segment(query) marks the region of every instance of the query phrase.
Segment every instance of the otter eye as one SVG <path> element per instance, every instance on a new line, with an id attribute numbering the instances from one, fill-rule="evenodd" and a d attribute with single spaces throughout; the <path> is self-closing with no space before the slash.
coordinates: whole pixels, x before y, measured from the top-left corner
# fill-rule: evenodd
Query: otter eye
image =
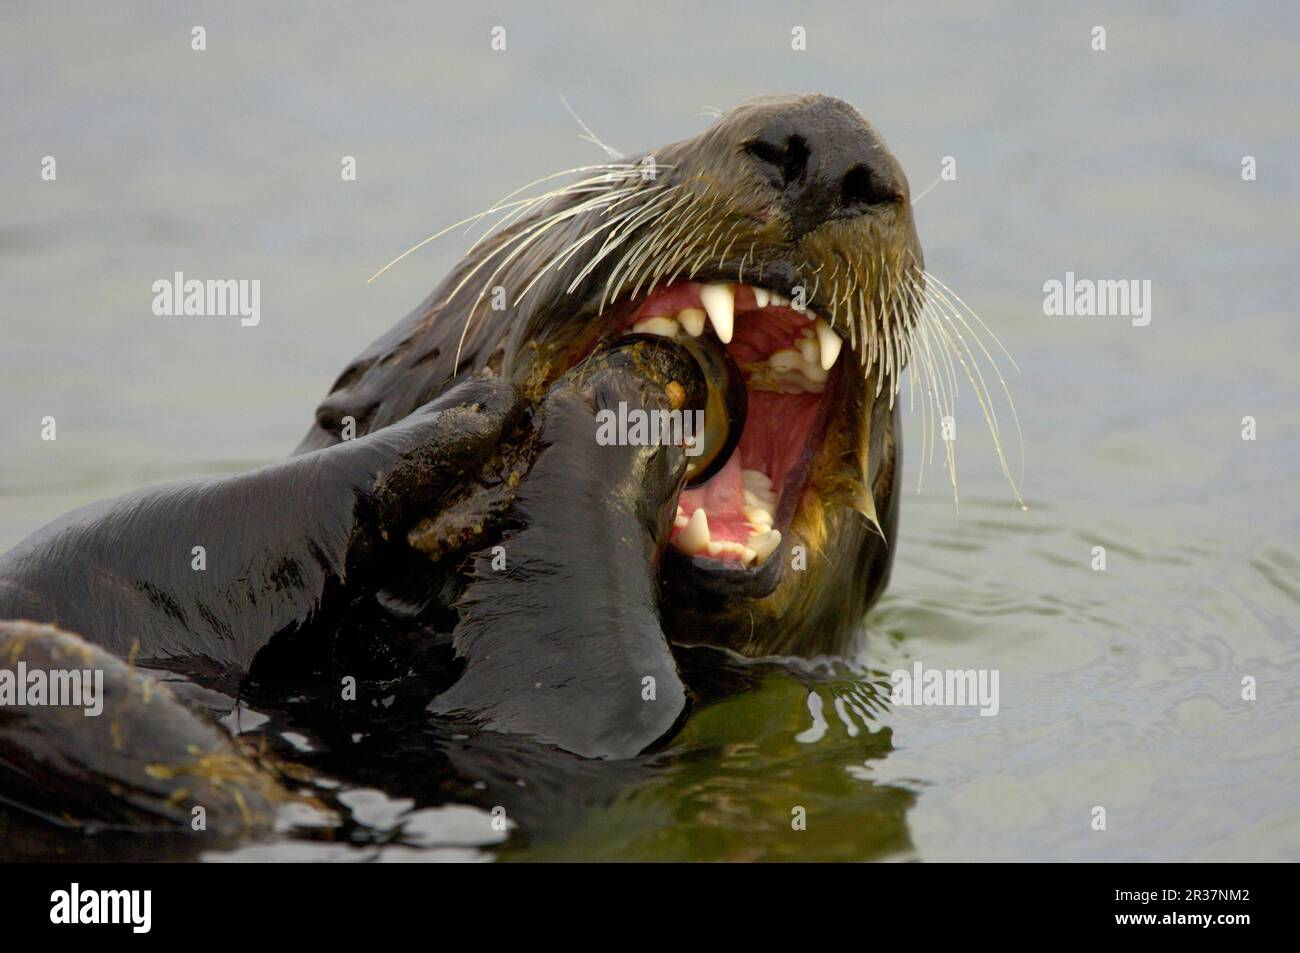
<path id="1" fill-rule="evenodd" d="M 840 207 L 846 210 L 860 211 L 869 206 L 898 203 L 903 199 L 898 191 L 872 174 L 865 165 L 855 165 L 846 173 L 841 186 Z"/>
<path id="2" fill-rule="evenodd" d="M 337 436 L 341 430 L 341 423 L 340 416 L 336 410 L 326 407 L 319 407 L 316 413 L 316 424 L 320 429 Z"/>
<path id="3" fill-rule="evenodd" d="M 787 188 L 802 179 L 806 171 L 810 154 L 807 144 L 803 138 L 797 135 L 792 135 L 779 144 L 768 140 L 758 139 L 745 145 L 745 151 L 769 170 L 773 175 L 773 184 L 779 188 Z"/>

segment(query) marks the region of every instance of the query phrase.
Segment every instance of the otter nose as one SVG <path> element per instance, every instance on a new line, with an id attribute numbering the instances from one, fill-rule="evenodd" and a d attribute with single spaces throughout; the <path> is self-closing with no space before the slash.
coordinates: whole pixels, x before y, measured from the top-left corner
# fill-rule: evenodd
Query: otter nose
<path id="1" fill-rule="evenodd" d="M 758 135 L 746 145 L 746 153 L 781 195 L 780 201 L 790 223 L 793 241 L 831 220 L 858 217 L 874 208 L 901 203 L 904 193 L 901 176 L 874 130 L 847 103 L 827 97 L 821 97 L 783 111 L 767 122 Z"/>

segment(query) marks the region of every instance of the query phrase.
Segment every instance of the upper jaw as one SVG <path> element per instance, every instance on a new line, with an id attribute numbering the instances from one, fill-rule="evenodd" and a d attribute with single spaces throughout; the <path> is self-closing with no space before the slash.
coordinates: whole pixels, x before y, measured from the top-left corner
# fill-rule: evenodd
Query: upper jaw
<path id="1" fill-rule="evenodd" d="M 736 323 L 738 316 L 784 319 L 784 326 L 801 331 L 806 327 L 813 332 L 815 348 L 807 360 L 809 376 L 814 383 L 823 384 L 841 353 L 844 338 L 815 310 L 780 292 L 764 286 L 723 281 L 702 282 L 692 280 L 678 283 L 653 293 L 634 305 L 628 315 L 614 322 L 615 326 L 624 325 L 646 332 L 672 336 L 684 332 L 698 338 L 708 327 L 724 345 L 731 345 L 737 330 Z M 655 321 L 660 318 L 669 319 L 669 323 Z"/>

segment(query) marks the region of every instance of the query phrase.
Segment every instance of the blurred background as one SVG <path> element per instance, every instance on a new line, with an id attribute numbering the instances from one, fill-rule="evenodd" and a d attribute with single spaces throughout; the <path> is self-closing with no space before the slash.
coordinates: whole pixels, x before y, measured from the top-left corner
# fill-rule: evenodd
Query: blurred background
<path id="1" fill-rule="evenodd" d="M 350 358 L 417 305 L 470 242 L 454 234 L 423 249 L 368 286 L 365 277 L 408 246 L 543 174 L 604 159 L 580 134 L 560 94 L 604 141 L 628 154 L 697 133 L 721 110 L 759 93 L 817 91 L 850 100 L 882 131 L 920 195 L 954 156 L 957 178 L 937 183 L 915 206 L 928 266 L 986 320 L 1020 364 L 1008 377 L 1024 429 L 1023 512 L 1016 506 L 968 387 L 958 414 L 959 511 L 938 456 L 917 495 L 919 415 L 908 416 L 901 537 L 893 586 L 871 617 L 867 665 L 999 668 L 1002 713 L 982 719 L 972 710 L 898 708 L 879 717 L 894 750 L 865 762 L 844 754 L 835 770 L 913 793 L 904 855 L 928 859 L 1300 859 L 1300 492 L 1300 345 L 1295 286 L 1300 190 L 1300 9 L 1294 4 L 1117 4 L 715 3 L 267 4 L 5 2 L 0 18 L 0 549 L 73 507 L 151 482 L 247 469 L 285 456 L 306 430 L 318 401 Z M 237 318 L 156 318 L 151 284 L 173 274 L 261 279 L 261 325 L 244 329 Z M 1080 277 L 1151 280 L 1151 325 L 1117 317 L 1044 317 L 1042 284 L 1069 271 Z M 842 724 L 792 747 L 833 746 Z M 1108 831 L 1089 829 L 1093 806 L 1107 807 Z M 356 156 L 357 181 L 340 179 L 342 156 Z M 1242 676 L 1258 680 L 1258 701 L 1241 700 Z M 1090 569 L 1094 545 L 1107 547 L 1107 571 Z M 57 418 L 57 441 L 39 439 L 44 416 Z M 792 27 L 806 28 L 807 51 L 791 50 Z M 808 728 L 809 710 L 798 704 L 790 733 Z M 1240 438 L 1245 415 L 1257 418 L 1258 440 Z M 1256 157 L 1257 180 L 1242 181 L 1242 157 Z M 489 48 L 495 25 L 506 27 L 506 51 Z M 193 26 L 205 27 L 207 51 L 191 50 Z M 41 181 L 45 155 L 57 159 L 57 180 Z M 1091 49 L 1093 26 L 1106 28 L 1106 51 Z M 852 789 L 837 795 L 852 827 Z"/>

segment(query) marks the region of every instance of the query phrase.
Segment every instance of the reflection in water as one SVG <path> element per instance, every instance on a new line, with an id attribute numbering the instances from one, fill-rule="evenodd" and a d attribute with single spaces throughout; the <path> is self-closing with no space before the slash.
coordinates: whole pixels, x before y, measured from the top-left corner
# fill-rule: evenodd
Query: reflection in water
<path id="1" fill-rule="evenodd" d="M 683 651 L 684 675 L 697 694 L 696 710 L 678 737 L 663 751 L 626 762 L 594 762 L 502 735 L 449 731 L 435 724 L 377 729 L 355 744 L 336 736 L 319 739 L 329 754 L 304 762 L 320 773 L 347 777 L 349 788 L 332 799 L 343 818 L 337 828 L 295 829 L 292 837 L 375 847 L 392 844 L 425 847 L 472 846 L 506 860 L 583 859 L 737 860 L 742 859 L 867 859 L 904 854 L 910 850 L 904 818 L 913 796 L 901 787 L 877 784 L 853 771 L 890 752 L 889 732 L 873 720 L 883 706 L 875 683 L 841 665 L 819 669 L 786 661 L 749 662 L 709 647 Z M 809 698 L 845 715 L 826 722 L 817 741 L 809 740 Z M 492 829 L 493 810 L 508 820 L 508 836 Z M 375 785 L 360 798 L 354 784 Z M 796 813 L 806 820 L 796 831 Z"/>
<path id="2" fill-rule="evenodd" d="M 910 855 L 906 817 L 915 796 L 902 786 L 877 784 L 856 770 L 885 757 L 891 749 L 890 732 L 873 719 L 885 696 L 876 694 L 883 676 L 851 672 L 840 664 L 829 670 L 772 660 L 743 662 L 712 649 L 692 649 L 684 665 L 688 685 L 704 687 L 699 708 L 667 750 L 654 759 L 655 773 L 593 810 L 582 825 L 563 838 L 539 839 L 517 848 L 509 841 L 501 851 L 504 859 L 861 860 Z M 810 692 L 820 699 L 824 710 L 835 710 L 840 699 L 847 719 L 827 718 L 821 738 L 810 740 Z"/>
<path id="3" fill-rule="evenodd" d="M 243 713 L 244 739 L 265 745 L 298 782 L 304 800 L 281 811 L 280 833 L 257 844 L 213 843 L 203 834 L 154 839 L 109 836 L 91 839 L 99 856 L 152 860 L 195 856 L 210 860 L 598 860 L 859 860 L 910 856 L 906 817 L 915 797 L 906 787 L 872 781 L 869 767 L 891 751 L 890 731 L 877 722 L 889 689 L 880 674 L 786 660 L 748 661 L 713 648 L 683 649 L 683 673 L 698 695 L 694 714 L 666 750 L 626 762 L 588 761 L 520 739 L 428 721 L 378 718 L 363 726 L 303 721 L 304 711 Z M 21 856 L 80 850 L 85 837 L 35 828 L 23 818 L 0 816 L 0 830 Z"/>
<path id="4" fill-rule="evenodd" d="M 51 831 L 0 809 L 0 835 L 8 856 L 340 860 L 745 859 L 1146 858 L 1154 841 L 1184 856 L 1236 856 L 1243 841 L 1261 858 L 1289 857 L 1291 842 L 1268 833 L 1294 811 L 1294 685 L 1299 676 L 1295 540 L 1267 537 L 1242 561 L 1223 557 L 1223 540 L 1160 526 L 1118 528 L 1103 518 L 1085 535 L 1046 506 L 1031 520 L 998 504 L 968 499 L 958 520 L 945 500 L 912 505 L 891 593 L 871 616 L 867 653 L 857 665 L 770 659 L 750 661 L 704 646 L 681 651 L 681 666 L 697 697 L 692 715 L 667 748 L 623 763 L 588 761 L 523 740 L 416 717 L 330 720 L 315 709 L 237 708 L 242 735 L 282 759 L 308 800 L 284 815 L 282 832 L 259 844 L 215 843 L 205 836 L 127 837 Z M 920 662 L 930 669 L 998 669 L 1001 695 L 998 716 L 983 719 L 974 708 L 890 707 L 888 673 Z M 1122 534 L 1107 574 L 1091 571 L 1086 543 Z M 1089 831 L 1088 811 L 1100 802 L 1128 834 L 1111 840 Z M 975 548 L 955 572 L 936 537 Z M 1048 567 L 1029 586 L 1003 569 L 1012 565 Z M 205 699 L 235 725 L 235 702 L 210 692 Z M 1242 678 L 1258 681 L 1260 702 L 1242 699 Z M 1188 576 L 1188 559 L 1218 566 L 1212 574 Z"/>

